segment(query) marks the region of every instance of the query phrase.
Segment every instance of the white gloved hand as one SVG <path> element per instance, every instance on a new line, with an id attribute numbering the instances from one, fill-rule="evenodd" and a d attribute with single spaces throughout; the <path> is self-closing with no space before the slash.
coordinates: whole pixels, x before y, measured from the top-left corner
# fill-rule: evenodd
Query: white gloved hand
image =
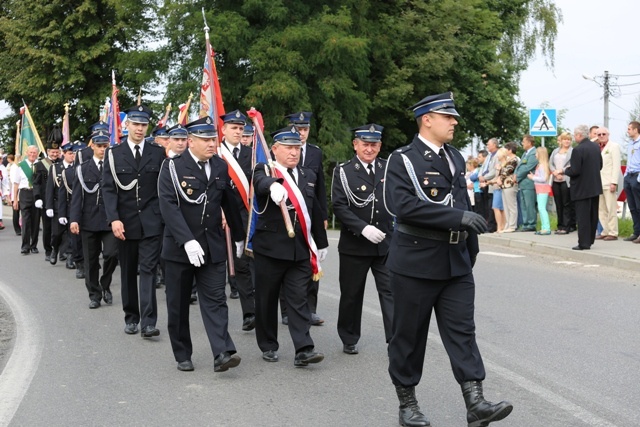
<path id="1" fill-rule="evenodd" d="M 286 199 L 288 195 L 287 191 L 284 186 L 277 182 L 274 182 L 270 187 L 270 196 L 274 203 L 279 204 L 281 203 L 281 201 Z"/>
<path id="2" fill-rule="evenodd" d="M 245 246 L 245 242 L 243 241 L 237 241 L 236 243 L 235 241 L 236 249 L 236 256 L 237 258 L 241 258 L 244 252 Z"/>
<path id="3" fill-rule="evenodd" d="M 39 199 L 35 201 L 35 207 L 39 209 L 41 209 L 43 206 L 43 201 L 40 199 Z"/>
<path id="4" fill-rule="evenodd" d="M 52 209 L 47 209 L 46 212 L 46 216 L 50 218 L 52 218 L 54 215 L 54 210 Z"/>
<path id="5" fill-rule="evenodd" d="M 199 268 L 204 262 L 204 252 L 201 246 L 198 241 L 194 239 L 189 241 L 184 244 L 184 248 L 191 264 Z"/>
<path id="6" fill-rule="evenodd" d="M 319 262 L 323 262 L 326 258 L 328 253 L 328 247 L 326 248 L 318 249 L 318 258 Z"/>
<path id="7" fill-rule="evenodd" d="M 375 244 L 382 242 L 385 238 L 386 234 L 384 233 L 376 227 L 371 225 L 367 225 L 362 231 L 362 235 L 370 241 Z"/>
<path id="8" fill-rule="evenodd" d="M 64 225 L 62 226 L 67 225 L 68 222 L 66 217 L 60 217 L 58 221 L 59 221 L 59 224 Z"/>

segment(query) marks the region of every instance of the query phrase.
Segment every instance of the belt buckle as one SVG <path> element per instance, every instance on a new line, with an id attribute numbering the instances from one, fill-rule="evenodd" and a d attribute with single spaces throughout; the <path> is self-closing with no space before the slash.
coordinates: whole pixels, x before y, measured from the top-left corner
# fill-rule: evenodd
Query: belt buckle
<path id="1" fill-rule="evenodd" d="M 459 242 L 460 235 L 460 231 L 451 231 L 450 234 L 449 240 L 449 244 L 458 244 Z"/>

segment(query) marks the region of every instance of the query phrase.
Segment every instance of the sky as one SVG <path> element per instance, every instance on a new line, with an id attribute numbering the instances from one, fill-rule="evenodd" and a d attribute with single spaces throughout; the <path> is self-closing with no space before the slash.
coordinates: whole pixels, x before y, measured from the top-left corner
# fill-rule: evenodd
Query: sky
<path id="1" fill-rule="evenodd" d="M 578 124 L 603 125 L 604 117 L 603 87 L 594 81 L 583 79 L 584 74 L 601 82 L 606 70 L 611 76 L 610 82 L 613 95 L 609 103 L 609 125 L 611 140 L 625 144 L 627 124 L 630 120 L 630 114 L 640 96 L 640 61 L 638 53 L 640 37 L 640 0 L 555 0 L 555 4 L 562 10 L 563 22 L 559 25 L 555 48 L 555 66 L 549 69 L 540 53 L 521 76 L 520 85 L 520 99 L 527 108 L 539 108 L 546 101 L 551 108 L 567 110 L 560 126 L 572 130 Z"/>

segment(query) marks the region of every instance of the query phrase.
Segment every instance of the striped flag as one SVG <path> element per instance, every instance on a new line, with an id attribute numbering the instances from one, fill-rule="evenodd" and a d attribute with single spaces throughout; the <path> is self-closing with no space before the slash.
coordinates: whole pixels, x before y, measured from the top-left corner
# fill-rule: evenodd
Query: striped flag
<path id="1" fill-rule="evenodd" d="M 113 146 L 119 144 L 122 133 L 121 132 L 121 127 L 119 105 L 117 97 L 119 91 L 116 85 L 115 76 L 115 72 L 116 71 L 112 70 L 112 89 L 111 102 L 108 121 L 110 137 L 110 145 Z"/>
<path id="2" fill-rule="evenodd" d="M 225 114 L 221 91 L 214 59 L 214 53 L 211 47 L 209 37 L 209 29 L 205 21 L 205 31 L 206 51 L 203 72 L 203 76 L 201 88 L 200 104 L 200 110 L 199 117 L 204 117 L 209 116 L 214 120 L 219 131 L 223 123 L 219 116 Z M 204 8 L 203 15 L 204 17 Z"/>
<path id="3" fill-rule="evenodd" d="M 193 95 L 191 92 L 186 103 L 182 104 L 179 105 L 178 125 L 179 124 L 183 126 L 187 124 L 188 120 L 189 110 L 191 102 Z"/>
<path id="4" fill-rule="evenodd" d="M 21 156 L 25 156 L 28 146 L 37 146 L 40 153 L 45 152 L 45 149 L 42 143 L 26 103 L 22 109 L 21 107 L 22 121 L 20 139 L 20 143 L 18 147 L 16 147 L 16 152 Z"/>
<path id="5" fill-rule="evenodd" d="M 263 134 L 264 124 L 262 116 L 259 111 L 252 107 L 246 114 L 253 120 L 255 129 L 254 136 L 252 162 L 252 171 L 257 163 L 261 163 L 268 164 L 270 158 L 268 146 Z M 252 175 L 249 194 L 249 205 L 253 208 L 249 212 L 247 231 L 247 240 L 245 246 L 247 252 L 253 253 L 252 244 L 251 240 L 255 232 L 257 218 L 257 214 L 260 210 L 257 199 L 254 194 L 253 179 Z"/>

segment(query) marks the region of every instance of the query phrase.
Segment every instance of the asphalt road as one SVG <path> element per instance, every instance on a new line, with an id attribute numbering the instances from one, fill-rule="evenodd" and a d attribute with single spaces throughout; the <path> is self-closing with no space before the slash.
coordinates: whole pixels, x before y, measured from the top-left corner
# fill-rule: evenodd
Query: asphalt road
<path id="1" fill-rule="evenodd" d="M 18 239 L 6 230 L 0 234 L 3 273 L 0 277 L 0 296 L 12 306 L 17 328 L 14 351 L 0 378 L 0 425 L 25 426 L 133 426 L 164 425 L 197 426 L 397 426 L 397 399 L 387 373 L 386 350 L 378 301 L 372 281 L 365 296 L 364 327 L 358 356 L 343 355 L 335 327 L 339 294 L 337 275 L 337 233 L 331 232 L 329 257 L 325 263 L 318 310 L 327 322 L 311 331 L 318 350 L 325 353 L 325 362 L 302 369 L 293 367 L 294 350 L 286 327 L 280 326 L 280 362 L 263 362 L 253 332 L 242 332 L 239 300 L 230 300 L 230 331 L 242 360 L 240 366 L 225 373 L 213 373 L 213 361 L 197 306 L 192 306 L 191 318 L 195 372 L 177 372 L 166 330 L 166 308 L 163 288 L 158 291 L 160 338 L 151 340 L 125 335 L 119 288 L 119 269 L 114 285 L 114 305 L 89 311 L 85 285 L 60 263 L 54 267 L 44 262 L 44 254 L 20 256 Z M 640 381 L 640 341 L 638 335 L 640 295 L 638 274 L 590 264 L 566 263 L 558 259 L 485 245 L 476 267 L 476 317 L 478 341 L 487 369 L 485 396 L 492 400 L 511 399 L 515 411 L 497 426 L 640 426 L 636 395 Z M 466 426 L 464 405 L 458 385 L 454 381 L 434 320 L 430 336 L 424 377 L 417 389 L 417 397 L 434 426 Z"/>

